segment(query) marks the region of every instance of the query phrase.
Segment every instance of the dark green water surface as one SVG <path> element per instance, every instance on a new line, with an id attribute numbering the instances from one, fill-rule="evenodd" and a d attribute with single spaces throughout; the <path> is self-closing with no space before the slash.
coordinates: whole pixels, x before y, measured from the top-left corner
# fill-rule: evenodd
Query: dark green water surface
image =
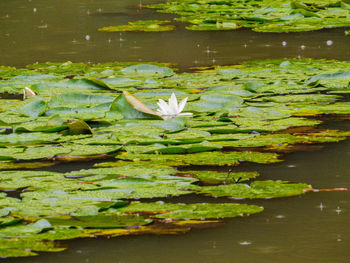
<path id="1" fill-rule="evenodd" d="M 172 17 L 139 7 L 139 0 L 62 0 L 58 1 L 46 0 L 0 0 L 0 65 L 21 66 L 39 61 L 82 61 L 86 62 L 129 61 L 156 61 L 177 63 L 179 68 L 183 70 L 193 66 L 233 64 L 246 60 L 255 59 L 294 57 L 305 57 L 350 60 L 350 37 L 345 37 L 343 28 L 303 33 L 283 33 L 279 34 L 257 33 L 246 30 L 219 32 L 196 32 L 186 31 L 180 23 L 176 31 L 157 33 L 105 33 L 96 31 L 100 27 L 127 23 L 131 20 L 154 19 L 166 19 Z M 135 236 L 78 240 L 60 243 L 64 246 L 69 246 L 67 251 L 59 253 L 43 253 L 37 257 L 30 258 L 6 259 L 2 262 L 75 262 L 121 262 L 125 263 L 142 262 L 211 262 L 215 263 L 244 262 L 287 262 L 312 262 L 343 263 L 350 262 L 350 191 L 339 192 L 316 192 L 297 197 L 268 200 L 256 200 L 247 202 L 265 206 L 265 212 L 246 218 L 236 218 L 219 227 L 206 229 L 197 229 L 181 236 Z M 313 146 L 308 146 L 304 149 L 309 151 L 286 154 L 286 162 L 270 165 L 241 165 L 239 169 L 258 171 L 262 174 L 260 179 L 276 179 L 309 183 L 315 188 L 350 187 L 350 140 L 335 144 L 328 144 L 319 149 Z M 168 200 L 187 202 L 217 202 L 221 199 L 193 196 L 184 196 Z M 339 122 L 327 122 L 328 127 L 350 130 L 350 119 Z M 73 164 L 65 169 L 77 169 Z M 222 201 L 228 202 L 231 200 L 223 198 Z"/>

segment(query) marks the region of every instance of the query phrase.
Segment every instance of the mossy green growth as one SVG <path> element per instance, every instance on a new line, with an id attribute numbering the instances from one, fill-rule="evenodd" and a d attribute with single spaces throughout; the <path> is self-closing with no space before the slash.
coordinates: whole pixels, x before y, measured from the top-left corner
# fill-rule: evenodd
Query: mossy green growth
<path id="1" fill-rule="evenodd" d="M 187 29 L 192 30 L 234 30 L 243 27 L 262 32 L 295 32 L 317 30 L 324 28 L 349 26 L 350 5 L 344 1 L 311 0 L 295 1 L 284 1 L 280 0 L 276 1 L 266 0 L 239 1 L 231 0 L 219 1 L 205 0 L 170 0 L 164 3 L 147 5 L 148 8 L 154 8 L 163 13 L 168 13 L 180 15 L 176 20 L 188 23 Z"/>
<path id="2" fill-rule="evenodd" d="M 153 32 L 170 31 L 175 30 L 175 26 L 173 25 L 169 25 L 170 21 L 166 20 L 167 21 L 153 20 L 141 20 L 137 21 L 134 21 L 130 22 L 129 21 L 127 25 L 111 26 L 104 27 L 99 29 L 99 31 L 108 32 L 117 32 L 134 31 Z"/>

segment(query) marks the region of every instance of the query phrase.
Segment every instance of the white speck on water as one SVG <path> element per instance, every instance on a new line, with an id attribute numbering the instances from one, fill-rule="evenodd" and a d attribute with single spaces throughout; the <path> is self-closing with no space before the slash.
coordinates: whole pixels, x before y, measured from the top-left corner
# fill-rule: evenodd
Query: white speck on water
<path id="1" fill-rule="evenodd" d="M 282 41 L 282 46 L 286 46 L 287 44 L 287 42 L 286 41 Z"/>
<path id="2" fill-rule="evenodd" d="M 276 218 L 281 219 L 287 217 L 284 215 L 277 215 Z"/>
<path id="3" fill-rule="evenodd" d="M 249 241 L 243 241 L 238 243 L 241 245 L 250 245 L 253 243 Z"/>
<path id="4" fill-rule="evenodd" d="M 331 40 L 327 40 L 326 44 L 329 46 L 333 45 L 333 41 Z"/>
<path id="5" fill-rule="evenodd" d="M 288 168 L 295 168 L 297 166 L 295 165 L 287 165 Z"/>
<path id="6" fill-rule="evenodd" d="M 301 45 L 300 47 L 303 51 L 304 50 L 306 46 L 305 45 Z"/>
<path id="7" fill-rule="evenodd" d="M 321 202 L 319 206 L 320 212 L 321 210 L 322 212 L 325 207 L 322 202 Z"/>
<path id="8" fill-rule="evenodd" d="M 90 39 L 90 35 L 86 35 L 85 38 L 88 42 Z"/>
<path id="9" fill-rule="evenodd" d="M 37 12 L 37 8 L 33 8 L 33 12 L 36 13 Z"/>
<path id="10" fill-rule="evenodd" d="M 338 206 L 336 210 L 334 211 L 339 215 L 342 211 L 339 206 Z"/>

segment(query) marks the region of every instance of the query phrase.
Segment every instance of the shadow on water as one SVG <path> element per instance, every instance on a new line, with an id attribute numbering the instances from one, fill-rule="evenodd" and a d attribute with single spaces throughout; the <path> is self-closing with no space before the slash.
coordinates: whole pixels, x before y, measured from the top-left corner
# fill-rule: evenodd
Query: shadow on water
<path id="1" fill-rule="evenodd" d="M 112 61 L 156 61 L 177 63 L 179 68 L 183 70 L 193 66 L 204 66 L 232 64 L 251 59 L 284 58 L 305 57 L 350 60 L 350 38 L 344 35 L 344 28 L 323 30 L 303 33 L 284 33 L 278 34 L 256 33 L 246 29 L 222 32 L 195 32 L 185 30 L 183 24 L 177 24 L 177 30 L 172 32 L 152 33 L 110 33 L 98 32 L 98 28 L 111 25 L 124 24 L 131 20 L 154 19 L 170 19 L 170 15 L 156 13 L 152 10 L 147 10 L 139 6 L 140 0 L 117 1 L 113 0 L 33 1 L 12 0 L 0 2 L 0 21 L 1 25 L 0 40 L 0 65 L 23 66 L 34 62 L 63 61 L 107 62 Z M 184 262 L 247 263 L 253 262 L 264 263 L 277 262 L 290 263 L 299 262 L 304 263 L 313 262 L 342 263 L 349 262 L 350 254 L 350 229 L 348 220 L 350 213 L 350 191 L 342 192 L 315 192 L 296 197 L 267 200 L 244 200 L 245 203 L 259 204 L 265 207 L 265 212 L 246 218 L 234 218 L 223 226 L 216 228 L 194 230 L 185 235 L 175 236 L 136 236 L 113 238 L 85 239 L 61 242 L 62 246 L 69 245 L 68 251 L 59 253 L 45 253 L 33 258 L 4 259 L 3 262 L 13 263 L 62 262 L 128 262 Z M 327 144 L 319 151 L 291 153 L 284 156 L 285 162 L 269 165 L 243 164 L 236 169 L 259 171 L 261 180 L 276 179 L 309 183 L 315 188 L 350 187 L 350 140 L 344 142 Z M 194 195 L 173 198 L 168 201 L 187 202 L 234 202 L 238 200 L 223 198 L 218 199 Z M 350 129 L 349 117 L 335 123 L 331 115 L 324 125 L 331 128 Z M 71 163 L 50 168 L 61 171 L 75 170 L 89 167 L 94 163 L 75 164 Z M 145 0 L 140 3 L 145 4 L 155 1 Z M 8 194 L 16 195 L 17 191 Z"/>

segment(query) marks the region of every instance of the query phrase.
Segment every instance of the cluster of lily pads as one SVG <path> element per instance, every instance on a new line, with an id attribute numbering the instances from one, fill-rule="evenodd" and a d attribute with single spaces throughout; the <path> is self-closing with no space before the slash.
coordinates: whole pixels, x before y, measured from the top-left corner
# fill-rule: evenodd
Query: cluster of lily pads
<path id="1" fill-rule="evenodd" d="M 247 1 L 227 0 L 169 0 L 169 2 L 147 5 L 148 8 L 155 8 L 160 12 L 180 15 L 174 20 L 188 23 L 187 30 L 232 30 L 240 28 L 250 28 L 254 31 L 265 32 L 295 32 L 317 30 L 328 28 L 350 26 L 350 4 L 345 1 L 333 0 L 314 0 L 292 1 L 251 0 Z M 160 25 L 169 21 L 135 21 L 127 25 L 108 27 L 101 29 L 103 31 L 158 31 L 167 31 L 174 30 L 173 26 Z"/>
<path id="2" fill-rule="evenodd" d="M 263 211 L 262 206 L 231 203 L 171 203 L 139 199 L 162 198 L 192 194 L 243 199 L 286 197 L 302 194 L 312 186 L 304 183 L 267 180 L 259 181 L 257 172 L 235 170 L 241 162 L 265 164 L 283 161 L 281 154 L 295 150 L 302 144 L 336 142 L 350 137 L 350 132 L 321 128 L 319 116 L 326 114 L 350 115 L 350 104 L 342 99 L 342 95 L 350 93 L 350 62 L 304 59 L 300 60 L 275 60 L 253 61 L 239 65 L 209 68 L 198 68 L 189 73 L 177 73 L 169 65 L 158 64 L 111 63 L 91 65 L 80 63 L 46 63 L 29 65 L 25 68 L 0 67 L 0 257 L 35 255 L 39 251 L 60 251 L 65 248 L 56 245 L 55 240 L 97 236 L 115 236 L 146 233 L 171 234 L 185 232 L 199 224 L 217 224 L 223 218 L 254 214 Z M 187 105 L 181 104 L 191 116 L 166 115 L 164 103 L 174 93 L 181 99 L 188 98 Z M 88 169 L 60 172 L 54 171 L 57 163 L 93 161 L 95 165 Z M 157 102 L 164 108 L 157 111 Z"/>

